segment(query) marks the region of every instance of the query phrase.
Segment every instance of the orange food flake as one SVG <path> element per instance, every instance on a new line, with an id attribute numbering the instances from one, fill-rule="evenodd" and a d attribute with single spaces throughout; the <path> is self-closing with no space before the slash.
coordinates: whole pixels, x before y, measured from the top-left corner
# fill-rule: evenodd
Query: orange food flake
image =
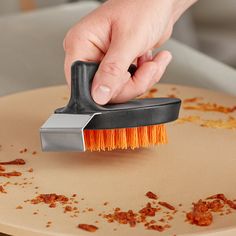
<path id="1" fill-rule="evenodd" d="M 146 196 L 151 199 L 155 199 L 154 200 L 158 199 L 158 196 L 154 193 L 150 191 L 146 193 Z"/>
<path id="2" fill-rule="evenodd" d="M 213 220 L 213 218 L 212 214 L 209 210 L 207 202 L 200 200 L 196 203 L 193 203 L 193 209 L 192 211 L 187 213 L 186 216 L 188 221 L 192 224 L 194 224 L 200 226 L 207 226 L 211 224 Z"/>
<path id="3" fill-rule="evenodd" d="M 39 195 L 35 198 L 31 200 L 31 203 L 34 204 L 44 203 L 49 205 L 49 207 L 54 208 L 56 207 L 56 204 L 57 202 L 62 204 L 66 204 L 69 200 L 68 198 L 63 195 L 58 195 L 54 193 L 50 194 L 41 194 Z"/>
<path id="4" fill-rule="evenodd" d="M 87 224 L 79 224 L 78 227 L 79 228 L 86 231 L 90 232 L 94 232 L 98 230 L 98 227 L 93 225 Z"/>
<path id="5" fill-rule="evenodd" d="M 216 104 L 217 103 L 197 103 L 196 105 L 188 106 L 184 106 L 183 108 L 187 110 L 196 110 L 200 111 L 215 112 L 225 113 L 226 114 L 231 113 L 235 111 L 236 111 L 236 106 L 230 107 L 228 107 Z"/>
<path id="6" fill-rule="evenodd" d="M 167 208 L 168 209 L 175 211 L 176 210 L 175 207 L 166 202 L 160 201 L 157 203 L 162 206 Z"/>
<path id="7" fill-rule="evenodd" d="M 13 171 L 11 172 L 0 172 L 0 176 L 2 177 L 6 177 L 7 178 L 20 176 L 23 174 L 21 172 Z"/>
<path id="8" fill-rule="evenodd" d="M 4 187 L 0 185 L 0 193 L 7 193 L 4 188 Z"/>
<path id="9" fill-rule="evenodd" d="M 25 165 L 25 161 L 22 159 L 15 159 L 15 160 L 4 162 L 0 162 L 0 165 Z"/>

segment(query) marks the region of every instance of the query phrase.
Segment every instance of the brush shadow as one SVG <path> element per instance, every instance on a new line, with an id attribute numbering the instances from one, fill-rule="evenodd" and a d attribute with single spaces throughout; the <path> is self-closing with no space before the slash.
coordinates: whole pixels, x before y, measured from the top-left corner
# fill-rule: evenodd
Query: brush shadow
<path id="1" fill-rule="evenodd" d="M 91 166 L 108 167 L 110 166 L 119 168 L 126 165 L 143 165 L 147 160 L 147 159 L 152 157 L 153 155 L 154 150 L 152 149 L 137 149 L 135 150 L 118 150 L 107 152 L 95 152 L 73 153 L 59 153 L 55 154 L 55 153 L 50 157 L 50 154 L 46 154 L 47 158 L 52 158 L 57 162 L 60 162 L 60 165 L 62 165 L 66 168 L 74 167 L 76 166 L 80 167 L 82 166 L 86 167 Z"/>

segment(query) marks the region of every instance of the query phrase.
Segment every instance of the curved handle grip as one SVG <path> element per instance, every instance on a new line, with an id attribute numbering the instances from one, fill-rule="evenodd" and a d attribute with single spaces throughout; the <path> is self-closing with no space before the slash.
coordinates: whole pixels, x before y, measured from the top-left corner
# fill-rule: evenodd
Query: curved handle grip
<path id="1" fill-rule="evenodd" d="M 99 65 L 99 63 L 91 62 L 75 61 L 72 66 L 71 69 L 71 95 L 70 100 L 68 104 L 65 108 L 59 109 L 55 112 L 66 113 L 91 113 L 91 111 L 97 111 L 106 110 L 106 108 L 95 103 L 91 96 L 91 90 L 92 82 L 96 72 L 97 72 Z M 135 65 L 131 65 L 128 71 L 133 75 L 137 69 Z"/>
<path id="2" fill-rule="evenodd" d="M 102 109 L 102 107 L 95 103 L 91 96 L 91 88 L 93 79 L 97 70 L 98 70 L 99 64 L 100 63 L 88 62 L 87 62 L 78 61 L 74 62 L 71 68 L 71 96 L 70 101 L 68 105 L 71 103 L 78 106 L 79 111 L 85 111 L 98 110 Z"/>

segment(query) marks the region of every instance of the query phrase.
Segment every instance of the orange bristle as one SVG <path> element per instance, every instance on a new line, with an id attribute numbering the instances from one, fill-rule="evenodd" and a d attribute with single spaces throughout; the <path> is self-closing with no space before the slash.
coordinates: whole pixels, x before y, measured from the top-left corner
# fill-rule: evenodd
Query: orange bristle
<path id="1" fill-rule="evenodd" d="M 103 151 L 107 150 L 110 151 L 116 149 L 126 149 L 130 148 L 133 149 L 142 147 L 146 147 L 159 144 L 167 144 L 167 135 L 165 125 L 162 124 L 160 125 L 144 126 L 136 128 L 123 128 L 119 129 L 97 130 L 84 130 L 84 137 L 86 149 L 90 151 Z"/>

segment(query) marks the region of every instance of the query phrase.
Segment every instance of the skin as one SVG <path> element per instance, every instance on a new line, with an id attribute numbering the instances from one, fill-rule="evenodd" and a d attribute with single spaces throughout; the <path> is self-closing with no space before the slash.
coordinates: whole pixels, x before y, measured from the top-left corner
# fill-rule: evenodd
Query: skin
<path id="1" fill-rule="evenodd" d="M 127 101 L 142 94 L 160 80 L 172 58 L 170 51 L 161 51 L 154 56 L 152 54 L 152 50 L 161 46 L 170 38 L 174 24 L 179 18 L 196 0 L 150 0 L 146 1 L 142 0 L 109 0 L 81 20 L 69 30 L 64 40 L 65 60 L 65 75 L 69 86 L 70 84 L 70 68 L 72 63 L 77 60 L 102 62 L 101 63 L 93 81 L 91 92 L 93 98 L 96 103 L 103 105 L 109 102 L 118 103 Z M 131 63 L 136 63 L 138 69 L 132 78 L 127 71 Z"/>

